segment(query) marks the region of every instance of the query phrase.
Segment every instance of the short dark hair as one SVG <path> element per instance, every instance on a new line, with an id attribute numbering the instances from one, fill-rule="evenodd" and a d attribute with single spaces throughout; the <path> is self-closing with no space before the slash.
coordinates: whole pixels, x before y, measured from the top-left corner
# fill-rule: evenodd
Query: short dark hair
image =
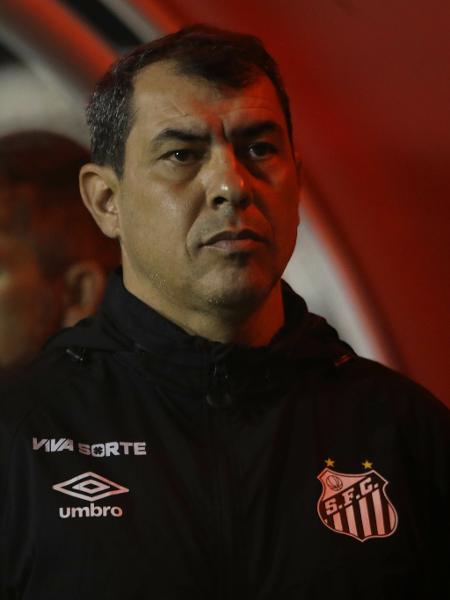
<path id="1" fill-rule="evenodd" d="M 89 160 L 89 154 L 86 149 L 67 137 L 46 131 L 29 130 L 8 134 L 0 138 L 0 229 L 28 244 L 35 254 L 42 274 L 49 278 L 60 277 L 68 266 L 81 260 L 94 259 L 106 272 L 115 267 L 120 261 L 117 243 L 107 238 L 101 233 L 82 202 L 79 191 L 78 178 L 79 168 Z"/>
<path id="2" fill-rule="evenodd" d="M 198 24 L 183 29 L 138 47 L 112 65 L 98 83 L 95 88 L 87 108 L 87 119 L 91 137 L 91 157 L 93 162 L 113 167 L 118 176 L 122 177 L 125 154 L 125 144 L 132 126 L 132 118 L 131 103 L 135 78 L 141 69 L 153 63 L 165 60 L 173 60 L 181 73 L 202 78 L 216 85 L 238 89 L 244 88 L 254 82 L 260 75 L 266 75 L 273 84 L 285 116 L 289 137 L 292 144 L 292 123 L 289 102 L 277 65 L 258 38 L 250 35 L 226 31 L 206 25 Z"/>

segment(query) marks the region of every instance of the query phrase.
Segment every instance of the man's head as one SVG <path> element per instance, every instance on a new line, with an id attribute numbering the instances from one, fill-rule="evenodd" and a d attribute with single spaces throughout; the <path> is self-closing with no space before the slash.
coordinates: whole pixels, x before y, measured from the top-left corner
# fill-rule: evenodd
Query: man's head
<path id="1" fill-rule="evenodd" d="M 292 146 L 292 132 L 288 102 L 274 61 L 256 38 L 197 25 L 139 48 L 113 66 L 98 84 L 88 109 L 88 120 L 91 130 L 93 164 L 87 165 L 81 171 L 81 187 L 84 201 L 105 234 L 120 239 L 125 283 L 132 292 L 174 320 L 182 322 L 187 313 L 223 312 L 232 319 L 253 312 L 277 284 L 294 247 L 298 222 L 298 172 Z"/>
<path id="2" fill-rule="evenodd" d="M 80 200 L 78 186 L 78 171 L 88 157 L 87 152 L 76 143 L 62 136 L 42 131 L 28 131 L 0 137 L 0 368 L 13 366 L 33 356 L 48 336 L 62 326 L 70 325 L 94 311 L 103 293 L 106 272 L 118 262 L 118 252 L 115 244 L 101 235 Z"/>
<path id="3" fill-rule="evenodd" d="M 113 167 L 118 176 L 122 175 L 125 156 L 125 145 L 134 121 L 133 93 L 136 77 L 146 67 L 161 61 L 170 61 L 175 64 L 180 74 L 201 79 L 217 86 L 235 90 L 242 90 L 263 75 L 269 78 L 274 87 L 284 114 L 289 137 L 292 144 L 292 125 L 289 101 L 276 63 L 258 39 L 254 36 L 225 31 L 202 25 L 195 25 L 138 47 L 113 65 L 98 83 L 87 109 L 87 118 L 91 136 L 91 158 L 94 163 Z"/>

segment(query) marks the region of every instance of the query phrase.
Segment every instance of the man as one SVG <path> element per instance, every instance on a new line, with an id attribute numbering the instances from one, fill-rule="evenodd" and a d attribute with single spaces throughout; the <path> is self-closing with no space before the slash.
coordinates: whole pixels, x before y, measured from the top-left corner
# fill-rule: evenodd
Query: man
<path id="1" fill-rule="evenodd" d="M 445 536 L 448 414 L 424 389 L 381 366 L 357 357 L 322 319 L 308 313 L 303 302 L 280 279 L 294 245 L 297 227 L 298 166 L 293 149 L 288 102 L 274 62 L 256 39 L 197 25 L 144 46 L 114 64 L 98 85 L 87 112 L 92 135 L 92 161 L 80 170 L 82 197 L 105 235 L 120 241 L 124 269 L 112 278 L 99 316 L 56 337 L 28 377 L 3 389 L 2 424 L 1 564 L 3 598 L 251 599 L 258 600 L 440 597 L 444 590 Z"/>
<path id="2" fill-rule="evenodd" d="M 115 243 L 102 236 L 82 205 L 78 187 L 78 171 L 88 158 L 87 152 L 76 143 L 63 136 L 43 131 L 24 131 L 0 137 L 0 371 L 4 373 L 20 367 L 37 353 L 48 337 L 61 327 L 73 325 L 96 310 L 103 294 L 107 272 L 117 264 L 118 254 Z"/>

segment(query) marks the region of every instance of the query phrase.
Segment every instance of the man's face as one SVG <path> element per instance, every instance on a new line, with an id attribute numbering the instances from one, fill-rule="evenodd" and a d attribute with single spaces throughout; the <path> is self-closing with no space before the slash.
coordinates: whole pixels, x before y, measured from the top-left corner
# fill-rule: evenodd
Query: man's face
<path id="1" fill-rule="evenodd" d="M 137 76 L 133 100 L 134 120 L 126 145 L 124 172 L 118 191 L 119 232 L 122 248 L 125 283 L 132 292 L 160 308 L 163 304 L 202 311 L 207 307 L 254 309 L 278 283 L 294 247 L 298 222 L 298 174 L 282 110 L 273 85 L 267 77 L 262 76 L 253 84 L 241 90 L 219 89 L 200 79 L 178 74 L 170 62 L 160 62 L 146 68 Z"/>
<path id="2" fill-rule="evenodd" d="M 55 301 L 49 285 L 43 277 L 33 251 L 24 239 L 14 237 L 0 229 L 0 369 L 10 367 L 31 357 L 37 352 L 48 336 L 56 330 L 55 315 Z"/>

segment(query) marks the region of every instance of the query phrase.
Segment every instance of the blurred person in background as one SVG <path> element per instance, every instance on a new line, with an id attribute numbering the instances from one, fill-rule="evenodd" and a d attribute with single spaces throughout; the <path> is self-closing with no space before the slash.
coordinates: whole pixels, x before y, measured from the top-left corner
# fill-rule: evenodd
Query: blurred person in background
<path id="1" fill-rule="evenodd" d="M 101 234 L 81 202 L 78 186 L 78 173 L 80 166 L 88 160 L 88 152 L 75 142 L 60 135 L 44 131 L 26 131 L 6 135 L 0 138 L 0 372 L 5 372 L 18 367 L 32 359 L 49 336 L 61 328 L 70 326 L 94 312 L 102 298 L 107 272 L 119 262 L 118 245 Z"/>

